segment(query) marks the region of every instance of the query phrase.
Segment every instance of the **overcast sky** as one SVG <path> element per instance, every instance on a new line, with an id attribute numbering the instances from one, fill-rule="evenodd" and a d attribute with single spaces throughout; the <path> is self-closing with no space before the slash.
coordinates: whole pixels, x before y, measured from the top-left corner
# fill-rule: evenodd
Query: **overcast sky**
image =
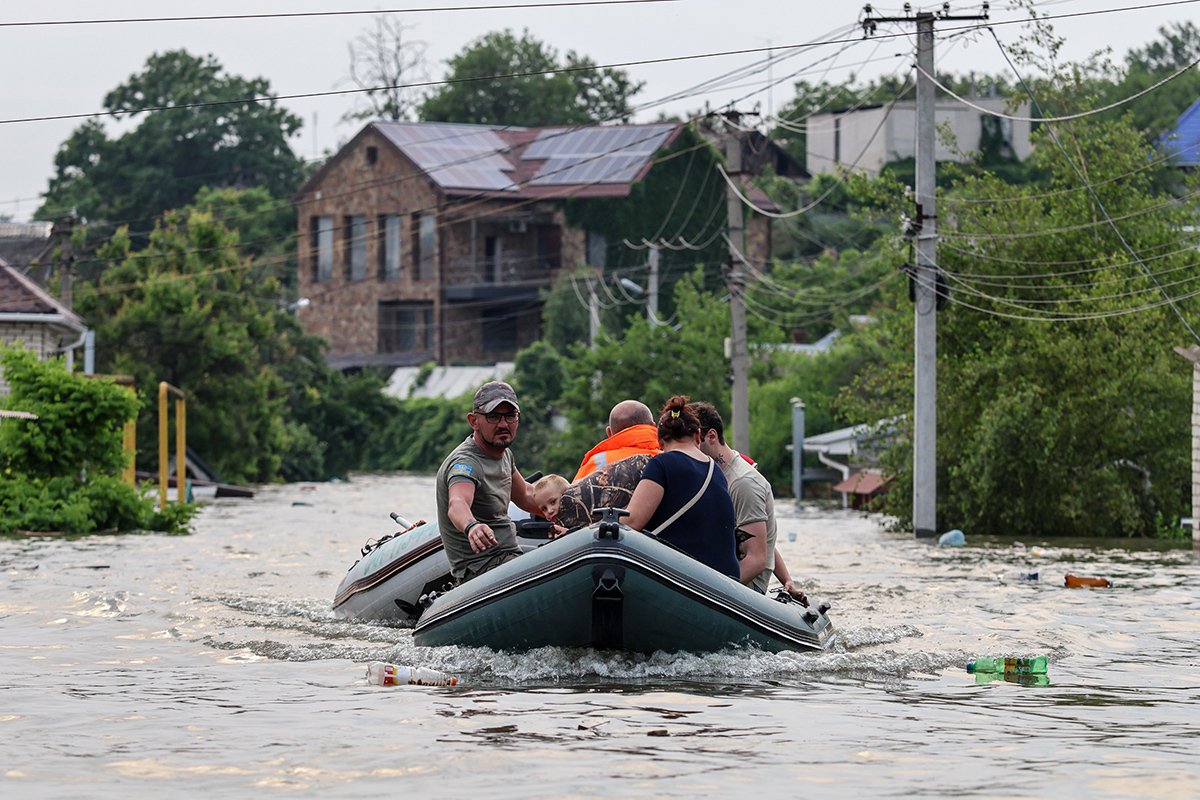
<path id="1" fill-rule="evenodd" d="M 52 173 L 55 150 L 83 119 L 3 123 L 11 119 L 97 112 L 106 93 L 141 68 L 150 54 L 181 47 L 197 55 L 213 54 L 230 73 L 268 79 L 275 93 L 289 95 L 349 88 L 347 43 L 371 26 L 371 16 L 158 22 L 92 25 L 15 26 L 11 23 L 110 18 L 361 10 L 501 4 L 507 0 L 414 0 L 356 3 L 352 0 L 211 0 L 201 4 L 153 0 L 4 0 L 0 9 L 0 212 L 21 221 L 32 215 Z M 863 79 L 904 69 L 911 61 L 911 39 L 860 40 L 862 3 L 827 0 L 678 0 L 671 2 L 583 7 L 459 10 L 402 14 L 412 37 L 425 41 L 431 78 L 443 77 L 445 60 L 486 31 L 524 28 L 562 53 L 573 49 L 602 65 L 770 47 L 781 57 L 789 46 L 839 40 L 779 59 L 771 68 L 724 89 L 704 91 L 664 103 L 654 102 L 764 58 L 765 52 L 627 67 L 631 75 L 647 85 L 635 101 L 653 105 L 640 113 L 638 121 L 651 121 L 663 112 L 680 114 L 739 98 L 742 109 L 778 107 L 790 98 L 794 72 L 811 81 L 843 82 L 852 72 Z M 1185 19 L 1200 25 L 1200 1 L 1155 4 L 1150 0 L 1044 0 L 1036 4 L 1040 12 L 1061 17 L 1052 23 L 1066 43 L 1062 56 L 1075 60 L 1109 46 L 1119 61 L 1127 50 L 1155 39 L 1160 26 Z M 357 128 L 338 119 L 357 102 L 354 94 L 285 102 L 306 123 L 292 146 L 308 159 L 347 140 Z M 1003 73 L 1008 69 L 989 34 L 938 39 L 938 71 Z M 1004 0 L 992 3 L 990 17 L 1002 42 L 1012 43 L 1022 27 L 1006 23 L 1028 17 Z M 874 3 L 876 14 L 900 15 L 903 2 Z M 952 3 L 952 15 L 978 14 L 980 3 Z M 879 26 L 880 35 L 911 30 L 911 26 Z M 939 24 L 945 35 L 966 22 Z M 937 9 L 941 3 L 914 3 L 914 8 Z M 555 0 L 531 0 L 551 6 Z"/>

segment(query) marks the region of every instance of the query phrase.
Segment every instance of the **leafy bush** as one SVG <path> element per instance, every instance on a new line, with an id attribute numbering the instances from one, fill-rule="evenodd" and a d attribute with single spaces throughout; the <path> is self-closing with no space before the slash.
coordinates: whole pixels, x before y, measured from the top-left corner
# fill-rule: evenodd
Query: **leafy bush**
<path id="1" fill-rule="evenodd" d="M 6 350 L 0 357 L 11 391 L 6 405 L 39 415 L 36 421 L 5 420 L 0 426 L 0 534 L 21 530 L 52 531 L 81 534 L 109 530 L 184 530 L 196 507 L 184 503 L 157 513 L 152 500 L 118 478 L 126 460 L 122 448 L 122 430 L 125 422 L 134 418 L 139 404 L 133 395 L 110 381 L 70 374 L 59 361 L 40 362 L 25 350 Z"/>

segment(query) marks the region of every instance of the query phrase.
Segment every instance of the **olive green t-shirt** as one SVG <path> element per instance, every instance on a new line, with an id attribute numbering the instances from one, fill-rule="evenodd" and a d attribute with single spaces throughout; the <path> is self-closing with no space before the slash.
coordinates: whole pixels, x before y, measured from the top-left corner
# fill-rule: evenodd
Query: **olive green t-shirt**
<path id="1" fill-rule="evenodd" d="M 453 450 L 440 467 L 436 479 L 436 500 L 440 535 L 455 579 L 461 580 L 467 571 L 505 552 L 520 553 L 513 523 L 508 516 L 514 460 L 511 450 L 506 449 L 500 458 L 491 457 L 477 445 L 472 435 Z M 476 486 L 471 508 L 474 519 L 490 526 L 498 540 L 497 544 L 478 554 L 473 552 L 466 536 L 448 518 L 449 486 L 469 480 Z"/>

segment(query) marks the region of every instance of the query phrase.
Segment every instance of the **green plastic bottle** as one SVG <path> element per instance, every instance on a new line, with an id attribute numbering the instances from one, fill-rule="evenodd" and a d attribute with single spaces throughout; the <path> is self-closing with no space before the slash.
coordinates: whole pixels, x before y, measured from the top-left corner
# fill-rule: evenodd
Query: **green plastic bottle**
<path id="1" fill-rule="evenodd" d="M 1029 674 L 994 672 L 975 672 L 974 677 L 976 685 L 981 685 L 996 682 L 1013 683 L 1024 686 L 1046 686 L 1050 685 L 1049 675 L 1045 674 Z"/>
<path id="2" fill-rule="evenodd" d="M 1049 660 L 1044 655 L 1028 658 L 1013 657 L 1001 658 L 980 658 L 973 662 L 967 664 L 966 668 L 969 673 L 1039 674 L 1046 674 Z"/>

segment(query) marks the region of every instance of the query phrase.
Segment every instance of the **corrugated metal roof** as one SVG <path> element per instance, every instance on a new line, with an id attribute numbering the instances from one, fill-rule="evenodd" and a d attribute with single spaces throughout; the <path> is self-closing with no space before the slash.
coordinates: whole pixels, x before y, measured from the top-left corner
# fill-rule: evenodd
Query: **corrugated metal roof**
<path id="1" fill-rule="evenodd" d="M 400 367 L 394 371 L 384 391 L 386 395 L 402 399 L 413 397 L 433 397 L 447 399 L 454 399 L 474 392 L 483 384 L 493 380 L 507 380 L 514 368 L 513 362 L 499 362 L 493 365 L 477 366 L 449 366 L 435 367 L 420 385 L 415 385 L 423 367 Z"/>

